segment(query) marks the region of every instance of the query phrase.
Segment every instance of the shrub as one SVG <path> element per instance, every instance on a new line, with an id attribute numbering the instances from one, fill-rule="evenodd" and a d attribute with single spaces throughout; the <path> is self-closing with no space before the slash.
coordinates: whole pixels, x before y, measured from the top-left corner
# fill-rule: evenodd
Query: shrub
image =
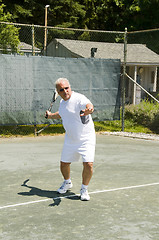
<path id="1" fill-rule="evenodd" d="M 125 106 L 125 118 L 130 120 L 130 119 L 137 123 L 147 127 L 151 129 L 153 132 L 158 133 L 159 133 L 159 105 L 158 103 L 154 103 L 146 100 L 147 101 L 142 101 L 140 104 L 136 105 L 129 105 Z"/>

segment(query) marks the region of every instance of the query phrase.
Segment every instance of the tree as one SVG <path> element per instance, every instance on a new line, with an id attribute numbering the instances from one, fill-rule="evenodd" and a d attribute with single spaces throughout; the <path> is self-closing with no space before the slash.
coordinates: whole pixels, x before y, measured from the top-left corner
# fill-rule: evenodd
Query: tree
<path id="1" fill-rule="evenodd" d="M 80 0 L 80 3 L 85 5 L 86 14 L 85 17 L 85 23 L 89 29 L 113 30 L 123 30 L 126 26 L 130 30 L 139 30 L 143 29 L 159 28 L 159 0 L 131 0 L 133 1 L 125 0 Z"/>
<path id="2" fill-rule="evenodd" d="M 32 11 L 33 12 L 35 8 L 34 5 L 37 7 L 37 12 L 38 10 L 38 6 L 35 5 L 35 1 L 25 0 L 22 1 L 18 0 L 1 0 L 5 6 L 4 12 L 7 13 L 8 11 L 10 12 L 12 16 L 12 20 L 15 22 L 22 23 L 29 23 L 30 18 L 34 18 L 33 17 Z"/>
<path id="3" fill-rule="evenodd" d="M 135 25 L 135 29 L 140 30 L 149 29 L 158 28 L 159 26 L 159 0 L 140 0 L 139 3 L 140 11 L 135 15 L 134 19 L 136 24 Z"/>
<path id="4" fill-rule="evenodd" d="M 95 0 L 81 0 L 81 3 L 85 3 L 86 14 L 85 18 L 85 22 L 86 26 L 90 29 L 113 30 L 115 31 L 118 30 L 124 30 L 125 27 L 132 28 L 134 25 L 134 21 L 133 19 L 136 14 L 140 11 L 138 0 L 128 1 L 130 0 L 99 0 L 101 1 Z"/>
<path id="5" fill-rule="evenodd" d="M 13 16 L 14 20 L 14 22 L 21 23 L 26 23 L 33 24 L 44 25 L 45 13 L 45 5 L 51 5 L 48 9 L 48 25 L 52 26 L 71 27 L 83 27 L 82 22 L 85 15 L 84 5 L 79 4 L 79 0 L 40 0 L 42 1 L 36 0 L 25 0 L 21 1 L 17 0 L 3 0 L 3 2 L 6 6 L 6 10 L 10 11 Z"/>
<path id="6" fill-rule="evenodd" d="M 80 4 L 78 0 L 64 0 L 66 1 L 60 0 L 50 0 L 50 19 L 47 21 L 51 24 L 52 22 L 52 26 L 70 27 L 77 28 L 82 28 L 84 27 L 83 20 L 85 16 L 86 13 L 84 5 Z"/>
<path id="7" fill-rule="evenodd" d="M 125 26 L 130 30 L 138 30 L 143 29 L 158 28 L 159 22 L 159 0 L 99 0 L 39 0 L 2 0 L 5 5 L 5 14 L 8 10 L 12 15 L 12 21 L 19 23 L 26 23 L 33 24 L 44 25 L 45 13 L 45 5 L 50 5 L 50 8 L 48 10 L 48 26 L 53 26 L 94 29 L 107 30 L 124 30 Z"/>
<path id="8" fill-rule="evenodd" d="M 20 42 L 19 39 L 18 29 L 12 25 L 6 24 L 8 25 L 0 23 L 0 48 L 4 50 L 1 52 L 7 52 L 7 49 L 10 48 L 12 52 L 18 52 L 18 46 Z M 8 11 L 6 15 L 3 10 L 5 6 L 6 5 L 2 4 L 0 6 L 0 22 L 7 22 L 11 21 L 12 17 L 12 16 Z"/>

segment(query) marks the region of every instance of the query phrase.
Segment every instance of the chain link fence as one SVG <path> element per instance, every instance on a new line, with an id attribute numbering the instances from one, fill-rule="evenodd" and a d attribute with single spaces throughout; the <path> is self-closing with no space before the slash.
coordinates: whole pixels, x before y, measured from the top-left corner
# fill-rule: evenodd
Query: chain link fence
<path id="1" fill-rule="evenodd" d="M 8 34 L 8 39 L 6 36 L 5 41 L 0 41 L 0 54 L 11 54 L 41 56 L 51 56 L 55 57 L 55 54 L 50 51 L 52 44 L 56 38 L 56 41 L 65 40 L 70 40 L 78 42 L 92 42 L 92 48 L 88 50 L 87 58 L 96 57 L 96 53 L 100 53 L 100 49 L 97 49 L 95 43 L 122 43 L 122 50 L 121 54 L 123 55 L 124 32 L 106 31 L 100 31 L 81 29 L 75 29 L 55 27 L 31 25 L 13 23 L 1 22 L 0 25 L 0 32 L 3 33 Z M 2 126 L 1 129 L 0 135 L 4 135 L 4 132 L 8 132 L 8 134 L 15 134 L 17 135 L 24 131 L 26 134 L 30 134 L 34 128 L 34 132 L 36 132 L 44 126 L 17 126 L 11 127 Z M 47 133 L 48 131 L 54 133 L 54 131 L 61 132 L 65 130 L 60 126 L 57 125 L 53 127 L 46 128 L 44 132 Z M 56 51 L 56 57 L 68 57 L 68 52 L 63 50 L 59 50 L 58 55 Z M 85 44 L 80 46 L 80 50 L 81 54 L 85 52 Z M 54 47 L 57 48 L 57 43 Z M 105 58 L 112 58 L 110 56 Z"/>
<path id="2" fill-rule="evenodd" d="M 131 77 L 155 97 L 157 97 L 159 89 L 159 79 L 158 75 L 159 60 L 158 56 L 159 52 L 159 29 L 132 32 L 114 31 L 105 31 L 82 29 L 78 29 L 33 25 L 20 24 L 16 23 L 0 22 L 0 54 L 11 54 L 41 56 L 66 57 L 86 57 L 109 58 L 117 58 L 121 59 L 122 66 L 121 73 L 123 72 L 122 91 L 122 105 L 124 109 L 125 102 L 130 103 L 137 104 L 141 99 L 146 97 L 144 91 L 140 91 L 140 93 L 136 93 L 136 85 L 124 74 L 127 74 Z M 80 53 L 73 54 L 72 50 L 72 49 L 69 50 L 72 55 L 68 55 L 68 52 L 63 49 L 59 49 L 58 54 L 55 55 L 55 51 L 51 51 L 51 48 L 57 50 L 58 46 L 57 45 L 62 39 L 67 40 L 78 41 L 77 44 L 81 41 L 88 42 L 92 47 L 90 52 L 85 56 L 84 56 L 85 48 L 80 45 Z M 110 45 L 101 45 L 101 49 L 96 49 L 96 45 L 93 43 L 106 43 Z M 143 58 L 148 53 L 149 62 Z M 143 55 L 138 59 L 132 57 L 135 55 Z M 118 47 L 114 47 L 114 43 L 118 43 Z M 124 130 L 124 122 L 122 122 L 122 130 Z M 17 132 L 18 125 L 13 131 Z M 123 110 L 122 119 L 124 119 L 124 111 Z M 37 131 L 37 126 L 34 126 L 35 131 Z M 140 47 L 145 45 L 146 49 Z M 151 52 L 146 52 L 147 50 L 151 50 Z M 135 44 L 139 44 L 137 48 Z M 152 54 L 156 54 L 156 57 Z M 132 58 L 132 61 L 128 60 Z M 93 45 L 91 45 L 92 41 Z"/>
<path id="3" fill-rule="evenodd" d="M 127 102 L 130 102 L 134 104 L 138 104 L 142 99 L 147 99 L 147 98 L 152 100 L 154 97 L 159 100 L 159 29 L 153 29 L 149 30 L 146 30 L 130 32 L 127 33 L 127 46 L 129 49 L 127 56 L 127 73 L 130 77 L 126 82 L 126 88 Z M 130 57 L 128 60 L 128 54 L 131 55 L 131 51 L 136 50 L 135 55 L 136 59 L 130 63 Z M 140 89 L 134 83 L 131 78 L 138 84 L 146 90 Z M 131 47 L 135 45 L 135 48 Z"/>
<path id="4" fill-rule="evenodd" d="M 6 37 L 6 41 L 0 41 L 0 52 L 3 53 L 22 54 L 43 55 L 47 55 L 47 46 L 55 39 L 65 39 L 85 41 L 99 42 L 118 43 L 123 43 L 124 39 L 124 32 L 109 31 L 105 31 L 80 29 L 53 27 L 48 26 L 48 27 L 36 25 L 18 24 L 14 23 L 0 22 L 0 31 L 1 33 L 5 31 L 9 35 L 9 31 L 12 29 L 12 38 L 8 39 Z M 15 46 L 13 49 L 13 39 L 14 37 L 19 39 L 19 43 L 15 42 Z M 16 34 L 13 34 L 14 30 Z M 7 31 L 8 28 L 8 33 Z"/>
<path id="5" fill-rule="evenodd" d="M 159 54 L 159 29 L 153 29 L 149 30 L 144 30 L 140 31 L 128 32 L 128 43 L 131 44 L 143 44 L 145 45 L 154 52 L 158 54 Z"/>

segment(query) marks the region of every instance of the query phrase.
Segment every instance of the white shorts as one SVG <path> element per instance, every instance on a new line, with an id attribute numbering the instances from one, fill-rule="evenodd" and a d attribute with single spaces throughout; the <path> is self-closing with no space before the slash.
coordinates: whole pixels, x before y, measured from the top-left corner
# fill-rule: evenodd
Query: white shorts
<path id="1" fill-rule="evenodd" d="M 84 162 L 94 162 L 95 148 L 95 144 L 77 144 L 69 144 L 65 143 L 63 147 L 62 153 L 61 156 L 61 161 L 63 162 L 70 163 L 79 161 L 81 155 L 83 163 Z"/>

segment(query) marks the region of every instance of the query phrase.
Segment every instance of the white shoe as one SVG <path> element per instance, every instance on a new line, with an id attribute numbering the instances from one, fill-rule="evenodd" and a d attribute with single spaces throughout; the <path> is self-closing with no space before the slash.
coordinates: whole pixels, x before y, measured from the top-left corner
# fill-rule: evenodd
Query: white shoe
<path id="1" fill-rule="evenodd" d="M 89 201 L 90 199 L 90 195 L 89 197 L 88 190 L 84 188 L 80 190 L 81 200 L 84 201 Z"/>
<path id="2" fill-rule="evenodd" d="M 72 182 L 68 183 L 65 181 L 64 181 L 60 188 L 56 191 L 61 194 L 67 193 L 66 192 L 70 189 L 71 189 L 73 185 Z"/>

